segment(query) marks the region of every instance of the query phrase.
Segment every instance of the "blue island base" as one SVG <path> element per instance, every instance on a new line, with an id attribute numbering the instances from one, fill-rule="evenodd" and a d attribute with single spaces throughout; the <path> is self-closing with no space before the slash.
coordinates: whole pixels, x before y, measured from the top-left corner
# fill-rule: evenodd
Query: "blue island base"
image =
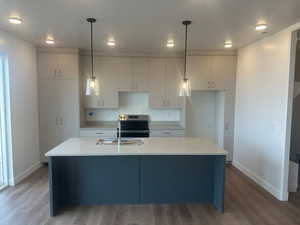
<path id="1" fill-rule="evenodd" d="M 212 203 L 220 212 L 224 212 L 224 191 L 225 169 L 225 155 L 169 156 L 156 156 L 144 155 L 142 156 L 63 156 L 49 157 L 50 215 L 55 217 L 61 208 L 72 205 L 118 204 L 135 204 L 158 203 Z"/>

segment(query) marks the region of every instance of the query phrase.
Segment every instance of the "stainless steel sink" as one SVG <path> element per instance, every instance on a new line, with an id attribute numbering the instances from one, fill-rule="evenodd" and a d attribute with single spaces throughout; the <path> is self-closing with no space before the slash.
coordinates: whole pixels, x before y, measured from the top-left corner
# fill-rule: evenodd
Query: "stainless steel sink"
<path id="1" fill-rule="evenodd" d="M 129 138 L 120 138 L 122 139 L 114 138 L 106 138 L 102 139 L 98 139 L 96 145 L 142 145 L 144 143 L 143 139 Z"/>

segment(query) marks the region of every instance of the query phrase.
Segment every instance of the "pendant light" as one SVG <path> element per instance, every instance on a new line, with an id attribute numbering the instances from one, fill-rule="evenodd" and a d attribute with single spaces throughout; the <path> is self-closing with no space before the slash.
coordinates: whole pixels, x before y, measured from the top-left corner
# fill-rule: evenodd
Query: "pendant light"
<path id="1" fill-rule="evenodd" d="M 93 43 L 93 23 L 97 22 L 96 21 L 96 19 L 92 18 L 87 18 L 87 22 L 91 23 L 90 24 L 91 32 L 91 74 L 88 74 L 86 82 L 86 87 L 85 94 L 89 96 L 97 96 L 100 94 L 99 91 L 99 83 L 97 78 L 95 77 L 94 72 L 94 60 Z"/>
<path id="2" fill-rule="evenodd" d="M 190 82 L 186 75 L 186 71 L 187 53 L 187 31 L 188 27 L 191 23 L 191 21 L 187 20 L 185 21 L 182 22 L 182 23 L 185 27 L 185 44 L 184 67 L 184 73 L 182 82 L 181 82 L 179 95 L 184 97 L 188 97 L 191 96 L 191 89 Z"/>

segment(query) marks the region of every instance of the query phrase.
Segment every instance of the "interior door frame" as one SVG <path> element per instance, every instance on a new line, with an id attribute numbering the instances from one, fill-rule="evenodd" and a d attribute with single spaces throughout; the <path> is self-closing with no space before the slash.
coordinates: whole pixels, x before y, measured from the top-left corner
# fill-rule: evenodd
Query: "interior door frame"
<path id="1" fill-rule="evenodd" d="M 289 71 L 288 90 L 287 109 L 286 128 L 285 149 L 283 157 L 284 162 L 283 163 L 282 171 L 283 175 L 281 178 L 281 193 L 280 200 L 284 201 L 288 201 L 289 197 L 289 192 L 288 188 L 289 182 L 289 177 L 290 157 L 291 135 L 292 127 L 292 123 L 293 101 L 294 84 L 295 72 L 296 55 L 297 41 L 297 32 L 299 31 L 300 27 L 300 23 L 293 26 L 290 30 L 290 52 Z"/>
<path id="2" fill-rule="evenodd" d="M 0 144 L 1 152 L 3 159 L 3 175 L 4 185 L 0 189 L 1 190 L 9 185 L 14 185 L 14 180 L 9 178 L 13 177 L 12 155 L 11 124 L 11 114 L 10 91 L 10 86 L 8 56 L 4 53 L 0 52 L 0 71 L 2 71 L 3 79 L 0 79 L 0 90 L 2 90 L 0 93 L 0 106 L 6 106 L 4 107 L 0 107 Z"/>

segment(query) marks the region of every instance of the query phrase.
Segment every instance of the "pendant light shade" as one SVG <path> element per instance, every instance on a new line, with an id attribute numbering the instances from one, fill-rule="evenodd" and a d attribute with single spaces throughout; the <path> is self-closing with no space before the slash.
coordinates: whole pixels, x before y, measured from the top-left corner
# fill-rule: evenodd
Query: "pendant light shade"
<path id="1" fill-rule="evenodd" d="M 85 95 L 90 96 L 98 96 L 100 95 L 99 88 L 99 82 L 97 78 L 90 78 L 88 77 L 86 81 L 86 88 Z"/>
<path id="2" fill-rule="evenodd" d="M 182 81 L 181 80 L 179 95 L 183 97 L 187 97 L 191 96 L 191 89 L 190 80 L 187 78 L 186 73 L 187 49 L 187 29 L 188 27 L 191 23 L 191 21 L 183 21 L 182 23 L 185 27 L 185 47 L 184 64 L 184 73 Z"/>
<path id="3" fill-rule="evenodd" d="M 186 78 L 182 80 L 180 90 L 179 96 L 186 97 L 184 96 L 188 97 L 191 96 L 191 91 L 190 80 Z"/>
<path id="4" fill-rule="evenodd" d="M 93 42 L 93 23 L 97 22 L 96 21 L 96 19 L 92 18 L 88 18 L 87 21 L 88 22 L 90 23 L 91 33 L 91 74 L 87 74 L 86 86 L 85 95 L 90 96 L 98 96 L 100 93 L 99 80 L 95 77 L 94 72 L 94 61 Z"/>

